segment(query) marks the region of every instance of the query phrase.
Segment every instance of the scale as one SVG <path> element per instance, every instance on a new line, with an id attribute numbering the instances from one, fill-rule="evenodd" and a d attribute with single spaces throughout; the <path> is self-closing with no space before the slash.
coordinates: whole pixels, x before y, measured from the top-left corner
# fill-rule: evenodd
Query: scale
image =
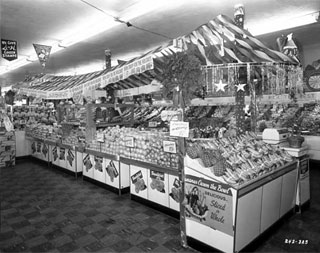
<path id="1" fill-rule="evenodd" d="M 288 143 L 287 138 L 289 137 L 289 133 L 287 128 L 267 128 L 263 131 L 262 136 L 263 141 L 269 144 L 273 145 L 277 145 L 281 147 L 289 146 L 288 145 Z"/>

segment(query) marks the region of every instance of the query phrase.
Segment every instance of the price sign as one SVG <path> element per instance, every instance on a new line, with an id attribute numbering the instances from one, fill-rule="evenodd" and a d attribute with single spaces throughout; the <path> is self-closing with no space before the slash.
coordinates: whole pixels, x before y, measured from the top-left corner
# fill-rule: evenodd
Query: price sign
<path id="1" fill-rule="evenodd" d="M 134 138 L 132 137 L 128 137 L 130 136 L 124 138 L 124 142 L 126 147 L 134 147 Z"/>
<path id="2" fill-rule="evenodd" d="M 180 117 L 181 119 L 182 114 L 182 110 L 175 110 L 177 111 L 169 110 L 163 110 L 161 113 L 161 117 L 162 121 L 175 121 L 179 120 Z"/>
<path id="3" fill-rule="evenodd" d="M 158 126 L 158 122 L 148 122 L 148 126 L 151 127 L 157 127 Z"/>
<path id="4" fill-rule="evenodd" d="M 176 154 L 177 150 L 176 152 L 176 143 L 173 141 L 163 141 L 163 148 L 164 152 Z"/>
<path id="5" fill-rule="evenodd" d="M 183 137 L 188 137 L 189 135 L 189 122 L 175 121 L 171 121 L 170 124 L 170 136 Z"/>
<path id="6" fill-rule="evenodd" d="M 100 132 L 99 131 L 96 135 L 96 138 L 98 142 L 104 142 L 105 141 L 104 138 L 104 133 Z"/>
<path id="7" fill-rule="evenodd" d="M 78 136 L 78 141 L 81 142 L 85 142 L 85 137 L 83 136 Z"/>

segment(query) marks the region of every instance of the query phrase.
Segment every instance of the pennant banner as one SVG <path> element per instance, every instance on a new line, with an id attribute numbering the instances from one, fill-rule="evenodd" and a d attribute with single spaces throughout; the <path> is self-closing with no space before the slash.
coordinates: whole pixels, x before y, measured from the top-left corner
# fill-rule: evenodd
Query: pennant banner
<path id="1" fill-rule="evenodd" d="M 40 63 L 43 68 L 45 68 L 47 62 L 49 58 L 51 50 L 52 47 L 50 46 L 43 45 L 37 44 L 33 44 L 35 50 L 38 57 Z"/>
<path id="2" fill-rule="evenodd" d="M 1 48 L 2 58 L 3 58 L 9 61 L 15 60 L 18 58 L 17 51 L 17 41 L 11 40 L 1 39 Z"/>

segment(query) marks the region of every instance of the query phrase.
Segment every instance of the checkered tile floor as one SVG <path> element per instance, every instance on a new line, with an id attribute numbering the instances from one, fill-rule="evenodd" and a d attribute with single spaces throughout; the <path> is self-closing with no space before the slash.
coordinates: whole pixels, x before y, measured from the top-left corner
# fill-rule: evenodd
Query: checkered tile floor
<path id="1" fill-rule="evenodd" d="M 110 192 L 91 183 L 78 179 L 59 171 L 31 161 L 20 162 L 13 168 L 1 169 L 0 187 L 1 193 L 1 215 L 0 252 L 197 252 L 190 248 L 184 248 L 180 245 L 179 236 L 179 221 L 158 211 L 131 200 L 129 194 L 118 196 L 114 193 Z M 283 223 L 271 236 L 266 238 L 264 242 L 254 250 L 271 252 L 286 251 L 320 251 L 319 242 L 320 235 L 319 218 L 320 208 L 318 195 L 315 203 L 302 214 L 296 214 Z M 283 243 L 284 238 L 292 238 L 297 236 L 309 240 L 309 245 L 298 248 L 291 248 Z M 318 172 L 314 190 L 320 191 L 318 184 L 320 177 Z"/>

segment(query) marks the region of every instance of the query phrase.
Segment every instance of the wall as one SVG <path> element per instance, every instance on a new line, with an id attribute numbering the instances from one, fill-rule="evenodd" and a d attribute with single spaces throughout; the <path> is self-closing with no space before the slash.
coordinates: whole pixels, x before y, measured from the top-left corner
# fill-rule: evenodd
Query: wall
<path id="1" fill-rule="evenodd" d="M 320 58 L 320 42 L 317 43 L 303 46 L 303 62 L 302 62 L 304 67 L 305 67 L 309 64 L 311 65 L 313 61 L 319 60 Z"/>

